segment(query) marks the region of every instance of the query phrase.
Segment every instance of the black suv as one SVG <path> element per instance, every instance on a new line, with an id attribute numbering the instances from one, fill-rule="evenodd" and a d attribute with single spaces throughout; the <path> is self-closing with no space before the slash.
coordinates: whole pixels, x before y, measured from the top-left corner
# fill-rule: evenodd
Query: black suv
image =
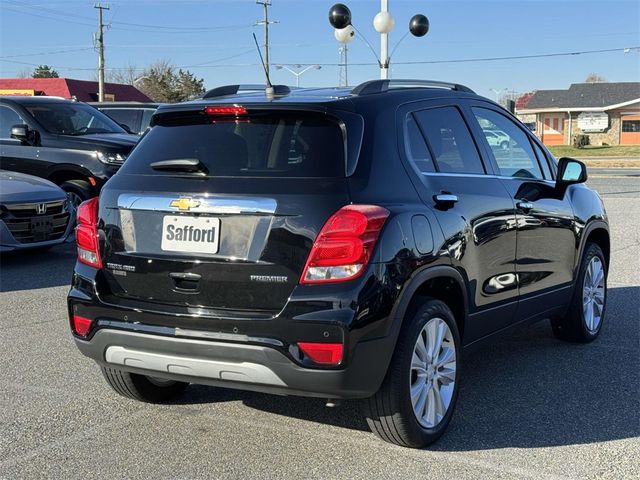
<path id="1" fill-rule="evenodd" d="M 461 85 L 433 82 L 375 80 L 351 89 L 276 89 L 273 96 L 262 93 L 237 94 L 237 86 L 221 87 L 198 101 L 160 107 L 147 134 L 99 196 L 80 206 L 77 231 L 78 259 L 68 300 L 70 323 L 78 349 L 99 364 L 110 387 L 122 395 L 144 401 L 167 401 L 194 383 L 249 390 L 335 399 L 362 399 L 370 428 L 386 441 L 410 447 L 423 447 L 439 437 L 451 419 L 459 387 L 462 349 L 519 324 L 550 318 L 557 337 L 584 343 L 596 338 L 603 324 L 610 247 L 607 219 L 600 197 L 583 184 L 587 175 L 583 163 L 565 157 L 557 162 L 527 128 L 499 106 Z M 484 130 L 499 131 L 509 139 L 507 147 L 489 145 Z"/>
<path id="2" fill-rule="evenodd" d="M 139 136 L 130 134 L 109 117 L 86 104 L 54 97 L 0 97 L 0 168 L 29 174 L 48 179 L 62 188 L 76 206 L 83 201 L 96 195 L 108 178 L 116 172 L 138 140 Z"/>

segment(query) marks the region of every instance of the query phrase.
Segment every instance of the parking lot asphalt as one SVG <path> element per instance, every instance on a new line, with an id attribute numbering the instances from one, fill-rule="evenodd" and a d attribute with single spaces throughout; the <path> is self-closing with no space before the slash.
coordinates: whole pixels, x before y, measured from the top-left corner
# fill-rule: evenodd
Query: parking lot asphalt
<path id="1" fill-rule="evenodd" d="M 606 319 L 600 338 L 590 345 L 567 344 L 554 339 L 546 321 L 465 354 L 460 398 L 450 429 L 438 443 L 426 450 L 410 450 L 385 444 L 368 431 L 355 402 L 345 402 L 340 408 L 328 409 L 322 400 L 275 396 L 192 385 L 177 403 L 163 406 L 137 403 L 117 396 L 105 384 L 97 367 L 73 346 L 67 323 L 65 297 L 75 257 L 74 244 L 65 244 L 45 253 L 5 255 L 0 259 L 0 479 L 27 478 L 320 478 L 324 479 L 433 478 L 640 478 L 640 185 L 637 178 L 594 176 L 588 182 L 602 193 L 612 226 L 612 255 Z"/>

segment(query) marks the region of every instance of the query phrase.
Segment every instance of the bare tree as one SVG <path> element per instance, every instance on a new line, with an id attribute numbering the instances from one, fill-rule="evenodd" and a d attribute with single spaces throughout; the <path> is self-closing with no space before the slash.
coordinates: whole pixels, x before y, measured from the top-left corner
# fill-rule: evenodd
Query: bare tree
<path id="1" fill-rule="evenodd" d="M 180 69 L 177 72 L 168 59 L 161 59 L 150 65 L 144 70 L 140 76 L 140 80 L 136 82 L 136 87 L 149 97 L 156 101 L 170 103 L 183 101 L 204 94 L 204 80 L 196 78 L 191 72 Z"/>
<path id="2" fill-rule="evenodd" d="M 607 81 L 606 79 L 598 74 L 591 72 L 586 78 L 584 82 L 587 83 L 603 83 Z"/>
<path id="3" fill-rule="evenodd" d="M 134 65 L 128 64 L 123 68 L 110 71 L 107 75 L 107 81 L 109 82 L 121 84 L 134 85 L 134 83 L 142 74 L 142 69 L 140 69 Z"/>
<path id="4" fill-rule="evenodd" d="M 20 71 L 16 74 L 16 78 L 31 78 L 31 70 L 27 68 L 24 69 Z"/>

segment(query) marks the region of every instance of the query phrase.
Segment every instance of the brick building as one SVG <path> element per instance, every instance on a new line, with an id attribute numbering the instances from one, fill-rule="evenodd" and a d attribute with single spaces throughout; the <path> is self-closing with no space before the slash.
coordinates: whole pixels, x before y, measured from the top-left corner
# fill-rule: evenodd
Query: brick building
<path id="1" fill-rule="evenodd" d="M 517 108 L 518 116 L 535 115 L 536 133 L 546 145 L 570 145 L 577 134 L 585 134 L 589 136 L 591 145 L 640 145 L 640 82 L 604 82 L 602 83 L 586 83 L 572 84 L 568 90 L 538 90 Z"/>
<path id="2" fill-rule="evenodd" d="M 0 95 L 38 95 L 57 96 L 69 99 L 75 98 L 79 101 L 88 102 L 98 100 L 98 82 L 94 81 L 79 80 L 64 78 L 12 78 L 8 79 L 0 79 Z M 126 101 L 151 102 L 149 98 L 132 85 L 105 83 L 105 101 Z"/>

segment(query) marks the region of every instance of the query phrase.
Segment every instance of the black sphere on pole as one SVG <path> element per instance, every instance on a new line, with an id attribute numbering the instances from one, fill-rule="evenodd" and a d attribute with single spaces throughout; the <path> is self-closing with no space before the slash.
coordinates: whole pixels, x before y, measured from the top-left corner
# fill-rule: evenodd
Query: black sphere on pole
<path id="1" fill-rule="evenodd" d="M 420 14 L 415 14 L 411 19 L 409 25 L 409 29 L 412 34 L 416 37 L 421 37 L 427 34 L 429 30 L 429 22 L 428 18 L 424 15 Z"/>
<path id="2" fill-rule="evenodd" d="M 346 5 L 338 3 L 332 6 L 329 12 L 329 21 L 332 26 L 337 29 L 342 29 L 350 25 L 352 20 L 351 11 Z"/>

